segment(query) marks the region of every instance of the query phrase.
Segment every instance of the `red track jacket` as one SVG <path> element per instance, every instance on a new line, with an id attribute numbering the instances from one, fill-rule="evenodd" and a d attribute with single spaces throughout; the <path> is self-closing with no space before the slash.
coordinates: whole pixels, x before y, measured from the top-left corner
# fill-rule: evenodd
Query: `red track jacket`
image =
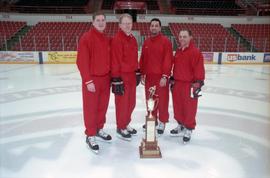
<path id="1" fill-rule="evenodd" d="M 135 72 L 138 68 L 138 52 L 137 54 L 138 48 L 137 41 L 133 35 L 128 36 L 120 29 L 113 39 L 112 41 L 111 50 L 111 54 L 112 59 L 111 60 L 112 77 L 120 77 L 122 72 L 124 73 Z"/>
<path id="2" fill-rule="evenodd" d="M 179 80 L 183 82 L 193 82 L 197 80 L 201 80 L 202 82 L 205 78 L 205 74 L 204 63 L 203 57 L 200 51 L 196 48 L 192 42 L 191 42 L 189 46 L 185 49 L 182 52 L 182 49 L 177 49 L 174 59 L 174 64 L 173 75 L 175 80 Z"/>
<path id="3" fill-rule="evenodd" d="M 77 59 L 77 65 L 80 71 L 81 76 L 84 83 L 88 82 L 92 80 L 92 76 L 103 76 L 109 73 L 110 71 L 110 42 L 108 37 L 107 37 L 102 33 L 101 33 L 94 28 L 91 28 L 88 32 L 84 33 L 80 40 L 79 45 Z M 105 50 L 104 46 L 106 46 Z"/>
<path id="4" fill-rule="evenodd" d="M 155 37 L 151 37 L 146 40 L 145 41 L 142 50 L 142 54 L 140 58 L 140 69 L 143 75 L 146 74 L 159 74 L 163 75 L 170 76 L 171 72 L 173 55 L 172 52 L 172 44 L 164 35 L 160 34 Z"/>

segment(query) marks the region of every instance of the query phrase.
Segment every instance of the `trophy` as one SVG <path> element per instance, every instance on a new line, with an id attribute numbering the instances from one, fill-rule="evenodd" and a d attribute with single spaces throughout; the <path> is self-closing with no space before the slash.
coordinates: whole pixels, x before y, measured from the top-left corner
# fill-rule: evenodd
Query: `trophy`
<path id="1" fill-rule="evenodd" d="M 140 158 L 160 158 L 162 157 L 161 153 L 156 137 L 156 128 L 155 122 L 156 124 L 156 119 L 153 115 L 152 113 L 158 105 L 158 100 L 153 98 L 155 96 L 156 86 L 152 86 L 154 87 L 150 87 L 149 89 L 150 95 L 149 93 L 149 98 L 146 103 L 147 103 L 147 109 L 149 114 L 146 117 L 145 130 L 145 138 L 143 138 L 143 139 L 140 146 L 139 145 Z"/>

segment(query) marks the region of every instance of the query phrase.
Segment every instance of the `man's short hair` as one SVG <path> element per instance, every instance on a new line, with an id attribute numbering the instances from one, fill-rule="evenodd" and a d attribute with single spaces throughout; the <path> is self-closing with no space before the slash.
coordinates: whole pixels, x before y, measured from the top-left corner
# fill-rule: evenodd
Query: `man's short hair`
<path id="1" fill-rule="evenodd" d="M 93 22 L 95 20 L 96 16 L 103 15 L 106 20 L 106 15 L 103 13 L 105 12 L 99 11 L 96 12 L 94 12 L 92 18 Z"/>
<path id="2" fill-rule="evenodd" d="M 161 23 L 160 19 L 156 18 L 154 18 L 150 21 L 150 25 L 153 21 L 157 21 L 159 24 L 161 28 Z"/>
<path id="3" fill-rule="evenodd" d="M 179 31 L 179 35 L 181 31 L 185 31 L 189 33 L 187 34 L 190 36 L 192 36 L 192 31 L 188 29 L 182 29 Z"/>
<path id="4" fill-rule="evenodd" d="M 123 18 L 125 17 L 130 18 L 133 22 L 133 19 L 131 15 L 127 13 L 123 13 L 125 14 L 121 14 L 119 18 L 119 23 L 121 23 Z"/>

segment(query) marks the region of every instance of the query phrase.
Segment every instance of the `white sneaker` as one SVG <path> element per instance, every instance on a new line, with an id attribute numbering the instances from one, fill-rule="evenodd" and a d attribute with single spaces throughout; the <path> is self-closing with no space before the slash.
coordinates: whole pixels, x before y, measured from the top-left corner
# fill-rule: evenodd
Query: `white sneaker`
<path id="1" fill-rule="evenodd" d="M 91 150 L 95 153 L 98 154 L 99 150 L 99 146 L 96 142 L 96 140 L 95 136 L 87 136 L 86 138 L 86 142 Z"/>
<path id="2" fill-rule="evenodd" d="M 191 129 L 185 129 L 185 130 L 183 138 L 183 143 L 185 144 L 190 141 L 191 137 L 192 131 Z"/>
<path id="3" fill-rule="evenodd" d="M 177 135 L 177 137 L 180 136 L 180 137 L 184 136 L 184 126 L 183 126 L 180 124 L 178 124 L 176 128 L 172 129 L 170 132 L 170 136 L 176 137 Z"/>
<path id="4" fill-rule="evenodd" d="M 126 128 L 128 132 L 132 135 L 137 135 L 137 130 L 133 128 L 128 125 Z"/>
<path id="5" fill-rule="evenodd" d="M 117 136 L 122 139 L 127 141 L 131 141 L 131 135 L 128 131 L 127 129 L 117 129 Z"/>
<path id="6" fill-rule="evenodd" d="M 111 142 L 112 138 L 111 135 L 110 135 L 103 131 L 103 129 L 100 129 L 97 133 L 96 135 L 98 139 L 99 137 L 101 141 Z"/>
<path id="7" fill-rule="evenodd" d="M 165 127 L 165 123 L 161 122 L 160 121 L 157 127 L 157 133 L 161 135 L 162 134 L 164 133 Z"/>

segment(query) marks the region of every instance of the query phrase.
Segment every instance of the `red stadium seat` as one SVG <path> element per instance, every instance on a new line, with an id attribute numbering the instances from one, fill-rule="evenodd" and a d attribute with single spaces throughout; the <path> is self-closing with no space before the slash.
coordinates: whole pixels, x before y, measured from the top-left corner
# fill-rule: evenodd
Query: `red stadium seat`
<path id="1" fill-rule="evenodd" d="M 249 41 L 250 44 L 259 52 L 263 52 L 270 51 L 270 36 L 269 38 L 270 30 L 270 24 L 232 24 L 232 28 L 233 28 L 242 36 Z"/>
<path id="2" fill-rule="evenodd" d="M 7 40 L 9 40 L 19 31 L 25 26 L 26 26 L 26 22 L 22 22 L 6 21 L 0 21 L 0 48 L 5 48 L 5 44 Z"/>
<path id="3" fill-rule="evenodd" d="M 178 40 L 177 38 L 179 33 L 181 29 L 188 29 L 192 31 L 195 43 L 201 50 L 202 51 L 214 51 L 219 52 L 231 50 L 235 49 L 236 52 L 237 50 L 237 42 L 224 27 L 220 24 L 214 24 L 192 23 L 169 23 L 169 29 L 170 27 L 172 33 L 175 37 L 178 44 Z"/>

